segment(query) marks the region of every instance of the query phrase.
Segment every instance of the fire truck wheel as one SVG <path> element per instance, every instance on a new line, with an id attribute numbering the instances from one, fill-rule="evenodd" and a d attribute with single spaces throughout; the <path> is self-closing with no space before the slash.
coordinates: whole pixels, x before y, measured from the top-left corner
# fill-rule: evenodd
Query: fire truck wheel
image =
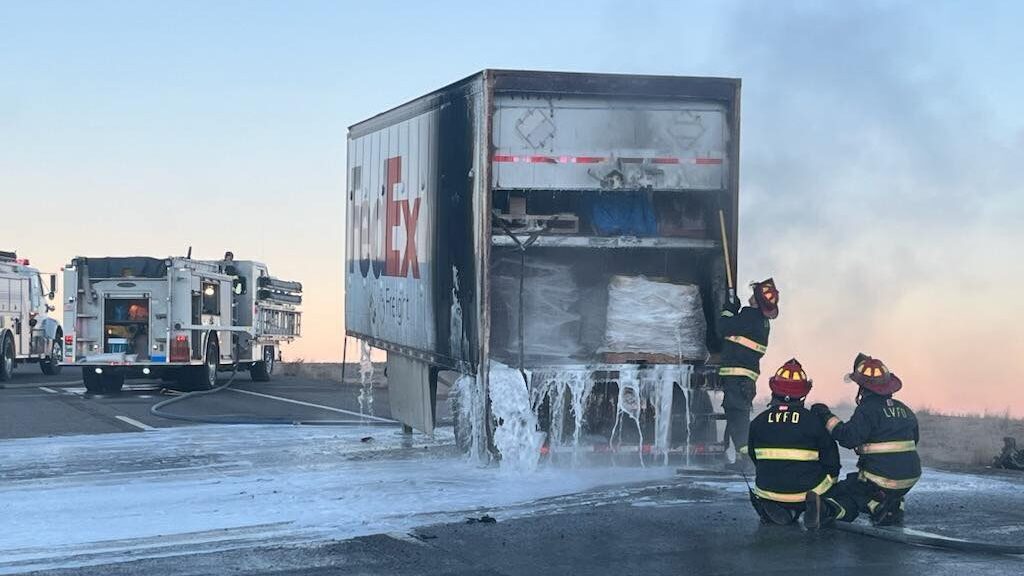
<path id="1" fill-rule="evenodd" d="M 263 348 L 263 360 L 259 362 L 254 363 L 250 369 L 250 376 L 253 381 L 264 382 L 269 381 L 273 372 L 275 362 L 274 349 L 271 345 Z"/>
<path id="2" fill-rule="evenodd" d="M 15 354 L 13 341 L 8 336 L 4 335 L 0 344 L 0 382 L 5 382 L 10 380 L 13 375 Z"/>
<path id="3" fill-rule="evenodd" d="M 40 362 L 40 368 L 44 375 L 52 376 L 60 374 L 61 370 L 60 362 L 63 358 L 64 349 L 63 348 L 63 337 L 59 332 L 52 342 L 50 356 Z"/>
<path id="4" fill-rule="evenodd" d="M 219 347 L 217 341 L 212 338 L 207 342 L 207 347 L 204 364 L 193 368 L 190 388 L 193 390 L 208 390 L 214 388 L 217 383 L 217 373 L 219 362 Z"/>
<path id="5" fill-rule="evenodd" d="M 104 391 L 101 375 L 95 373 L 95 368 L 82 368 L 82 379 L 87 392 L 91 394 L 102 394 Z"/>

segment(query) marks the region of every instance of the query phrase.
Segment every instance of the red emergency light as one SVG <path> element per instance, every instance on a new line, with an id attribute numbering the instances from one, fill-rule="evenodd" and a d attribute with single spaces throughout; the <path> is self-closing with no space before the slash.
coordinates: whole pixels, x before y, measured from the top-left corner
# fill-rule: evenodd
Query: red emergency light
<path id="1" fill-rule="evenodd" d="M 17 264 L 26 266 L 30 265 L 30 260 L 26 258 L 19 258 L 15 260 Z"/>

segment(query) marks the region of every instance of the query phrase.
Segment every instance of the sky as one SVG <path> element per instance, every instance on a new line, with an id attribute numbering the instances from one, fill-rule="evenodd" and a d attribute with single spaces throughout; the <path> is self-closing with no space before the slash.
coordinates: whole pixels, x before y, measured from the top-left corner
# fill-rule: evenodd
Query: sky
<path id="1" fill-rule="evenodd" d="M 906 382 L 901 397 L 913 405 L 953 412 L 1024 413 L 1022 299 L 1024 268 L 1015 248 L 1024 241 L 1024 187 L 1020 159 L 1024 157 L 1024 113 L 1018 104 L 1024 81 L 1018 70 L 1024 39 L 1016 28 L 1024 9 L 1011 2 L 621 2 L 360 2 L 0 2 L 0 249 L 16 249 L 46 271 L 56 271 L 74 256 L 184 254 L 216 258 L 226 251 L 267 262 L 274 275 L 305 283 L 304 336 L 285 351 L 286 358 L 338 362 L 343 346 L 342 277 L 346 128 L 353 123 L 484 68 L 505 68 L 734 77 L 742 78 L 740 282 L 774 276 L 782 294 L 782 316 L 776 321 L 764 372 L 796 355 L 816 382 L 815 396 L 830 401 L 849 400 L 855 391 L 841 379 L 858 350 L 880 357 Z"/>

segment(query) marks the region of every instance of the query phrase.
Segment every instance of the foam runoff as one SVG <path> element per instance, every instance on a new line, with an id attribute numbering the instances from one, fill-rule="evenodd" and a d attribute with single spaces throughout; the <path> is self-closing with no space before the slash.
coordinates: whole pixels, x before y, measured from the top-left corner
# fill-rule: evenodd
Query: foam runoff
<path id="1" fill-rule="evenodd" d="M 494 443 L 501 457 L 501 468 L 516 472 L 526 473 L 535 471 L 538 466 L 545 434 L 539 430 L 538 419 L 531 402 L 528 385 L 530 372 L 524 373 L 497 362 L 492 362 L 489 372 L 488 386 L 492 412 L 495 420 Z"/>
<path id="2" fill-rule="evenodd" d="M 360 357 L 359 368 L 361 388 L 358 397 L 358 401 L 360 408 L 360 414 L 366 416 L 373 416 L 373 387 L 374 367 L 371 358 L 371 346 L 365 341 L 360 341 Z"/>

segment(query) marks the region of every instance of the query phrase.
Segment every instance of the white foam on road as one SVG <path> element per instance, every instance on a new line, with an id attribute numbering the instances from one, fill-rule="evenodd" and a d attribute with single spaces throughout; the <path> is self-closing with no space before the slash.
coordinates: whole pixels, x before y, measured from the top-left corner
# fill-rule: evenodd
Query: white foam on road
<path id="1" fill-rule="evenodd" d="M 0 535 L 0 573 L 101 564 L 118 561 L 265 544 L 316 542 L 376 533 L 405 533 L 415 527 L 487 512 L 500 518 L 546 509 L 542 499 L 573 494 L 596 488 L 671 477 L 672 468 L 567 470 L 542 468 L 533 474 L 511 474 L 496 467 L 479 467 L 451 450 L 451 430 L 441 430 L 435 440 L 419 434 L 411 438 L 392 428 L 256 426 L 198 426 L 155 430 L 142 434 L 115 434 L 0 441 L 0 515 L 5 521 Z"/>

